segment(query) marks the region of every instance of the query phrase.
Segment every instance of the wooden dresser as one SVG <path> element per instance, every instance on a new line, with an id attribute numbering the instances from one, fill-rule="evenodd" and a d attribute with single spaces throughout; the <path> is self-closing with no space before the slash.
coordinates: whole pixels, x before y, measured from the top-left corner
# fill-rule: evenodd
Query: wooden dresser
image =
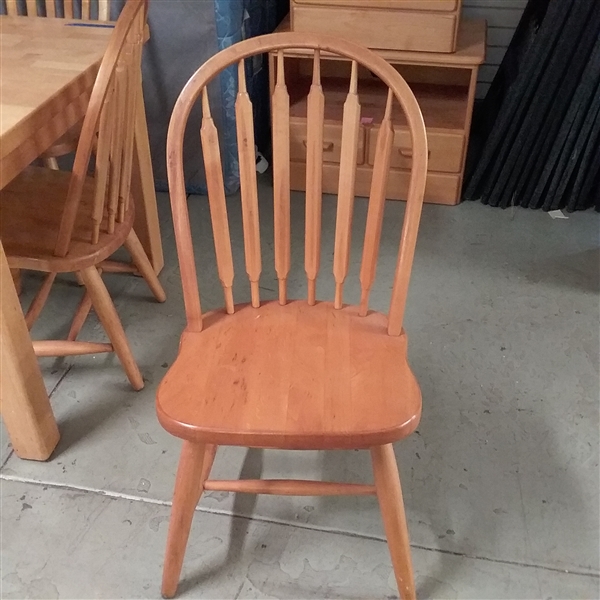
<path id="1" fill-rule="evenodd" d="M 453 205 L 459 203 L 479 66 L 484 61 L 486 44 L 486 21 L 462 19 L 459 27 L 456 52 L 446 53 L 388 50 L 375 50 L 403 75 L 413 90 L 421 107 L 428 133 L 430 157 L 425 202 Z M 322 62 L 322 81 L 325 97 L 323 193 L 337 193 L 338 186 L 343 104 L 348 93 L 342 79 L 348 79 L 350 63 L 338 57 L 332 57 Z M 286 51 L 286 78 L 291 99 L 291 170 L 292 190 L 304 190 L 306 166 L 306 98 L 310 85 L 312 69 L 312 52 L 301 50 Z M 359 95 L 362 107 L 356 182 L 356 196 L 368 196 L 369 192 L 378 126 L 385 108 L 386 88 L 368 72 L 360 72 Z M 395 141 L 388 190 L 388 199 L 405 199 L 410 172 L 412 143 L 399 106 L 394 116 Z M 269 61 L 271 86 L 275 80 L 275 57 L 271 54 Z M 291 22 L 286 18 L 277 31 L 289 31 Z"/>

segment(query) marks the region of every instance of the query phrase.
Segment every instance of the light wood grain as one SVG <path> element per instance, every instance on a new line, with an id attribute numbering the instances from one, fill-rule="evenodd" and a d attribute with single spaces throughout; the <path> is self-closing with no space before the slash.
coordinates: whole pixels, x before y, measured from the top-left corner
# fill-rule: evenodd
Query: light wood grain
<path id="1" fill-rule="evenodd" d="M 145 278 L 158 301 L 165 301 L 164 291 L 133 229 L 134 211 L 128 203 L 135 121 L 133 111 L 136 107 L 145 16 L 144 0 L 128 0 L 115 29 L 99 71 L 82 128 L 72 173 L 30 167 L 5 188 L 0 199 L 1 237 L 11 265 L 15 268 L 27 268 L 51 273 L 34 302 L 28 318 L 29 325 L 35 320 L 48 294 L 56 272 L 79 272 L 90 298 L 80 304 L 67 339 L 43 342 L 35 348 L 45 356 L 54 351 L 62 356 L 110 349 L 114 348 L 134 388 L 142 389 L 143 380 L 134 360 L 118 315 L 96 268 L 123 244 L 130 252 L 137 270 Z M 112 342 L 112 347 L 74 341 L 89 310 L 89 300 L 93 304 Z M 87 175 L 93 147 L 98 147 L 96 163 L 105 159 L 108 164 L 98 164 L 99 177 L 95 179 Z M 110 142 L 102 139 L 110 133 Z M 107 194 L 106 179 L 111 183 Z"/>
<path id="2" fill-rule="evenodd" d="M 143 379 L 132 353 L 124 330 L 113 303 L 100 275 L 95 267 L 90 267 L 80 271 L 80 275 L 89 293 L 95 311 L 112 344 L 112 346 L 122 365 L 133 388 L 138 391 L 144 387 Z M 79 344 L 79 342 L 64 342 L 66 343 Z"/>
<path id="3" fill-rule="evenodd" d="M 38 340 L 33 342 L 33 346 L 36 356 L 41 357 L 61 357 L 68 356 L 85 355 L 110 352 L 114 351 L 113 346 L 107 343 L 81 342 L 66 340 Z"/>
<path id="4" fill-rule="evenodd" d="M 168 133 L 167 158 L 170 193 L 187 318 L 177 358 L 158 387 L 156 405 L 159 421 L 168 432 L 185 440 L 177 480 L 163 576 L 163 596 L 175 595 L 194 508 L 203 490 L 293 495 L 374 495 L 374 485 L 290 480 L 207 480 L 213 457 L 205 458 L 203 449 L 224 445 L 301 450 L 373 449 L 410 435 L 420 421 L 421 393 L 407 361 L 407 340 L 403 329 L 398 336 L 385 315 L 373 311 L 362 317 L 359 307 L 342 307 L 342 285 L 348 271 L 355 169 L 361 134 L 358 82 L 359 64 L 382 80 L 390 91 L 376 161 L 363 278 L 367 290 L 374 278 L 385 190 L 393 141 L 393 101 L 402 105 L 412 143 L 412 180 L 408 205 L 414 205 L 402 242 L 404 253 L 413 251 L 427 168 L 427 142 L 422 115 L 413 94 L 396 70 L 373 53 L 351 43 L 320 35 L 285 34 L 258 37 L 236 44 L 212 57 L 190 78 L 175 106 Z M 256 184 L 252 110 L 244 80 L 244 59 L 270 51 L 270 70 L 278 75 L 271 83 L 274 141 L 276 267 L 281 291 L 277 301 L 259 303 L 255 293 L 250 304 L 236 305 L 234 312 L 225 308 L 202 315 L 184 183 L 183 140 L 189 113 L 202 93 L 206 120 L 206 85 L 228 67 L 237 65 L 240 84 L 236 106 L 246 261 L 249 274 L 259 259 L 258 219 L 254 220 Z M 325 171 L 323 134 L 325 110 L 320 72 L 322 53 L 337 53 L 353 63 L 340 137 L 339 196 L 334 263 L 337 288 L 335 302 L 317 302 L 315 283 L 320 266 L 322 175 Z M 308 301 L 288 300 L 285 285 L 288 274 L 289 212 L 288 171 L 292 180 L 295 162 L 290 162 L 290 72 L 284 59 L 291 47 L 311 52 L 312 78 L 307 101 L 306 166 L 302 177 L 307 188 L 305 269 L 308 281 Z M 377 492 L 383 507 L 391 545 L 397 543 L 397 522 L 390 515 L 395 483 L 378 481 Z M 400 262 L 392 315 L 395 324 L 405 298 L 410 266 L 406 260 Z M 405 566 L 393 559 L 404 598 L 408 586 Z M 223 186 L 222 176 L 207 168 L 208 186 Z M 216 234 L 222 219 L 212 226 Z M 386 478 L 394 476 L 388 465 Z M 214 122 L 202 132 L 213 131 Z M 206 146 L 205 161 L 212 151 Z"/>
<path id="5" fill-rule="evenodd" d="M 429 203 L 451 206 L 456 205 L 460 196 L 460 184 L 461 176 L 457 173 L 448 173 L 428 172 L 426 180 L 425 199 Z M 411 173 L 411 169 L 390 169 L 388 180 L 387 200 L 398 200 L 407 201 Z M 355 193 L 357 197 L 369 198 L 373 171 L 371 166 L 359 165 L 356 169 Z M 323 163 L 323 194 L 337 194 L 339 178 L 339 165 Z M 292 190 L 304 190 L 306 173 L 306 163 L 291 162 L 291 176 Z"/>
<path id="6" fill-rule="evenodd" d="M 218 133 L 211 114 L 207 88 L 205 88 L 202 95 L 202 103 L 203 113 L 201 131 L 201 138 L 208 193 L 219 279 L 223 288 L 227 313 L 233 314 L 234 304 L 232 288 L 234 277 L 234 270 L 224 185 Z"/>
<path id="7" fill-rule="evenodd" d="M 184 441 L 182 448 L 177 474 L 167 541 L 161 591 L 163 598 L 173 598 L 176 593 L 194 512 L 203 490 L 204 476 L 203 466 L 205 451 L 205 445 Z"/>
<path id="8" fill-rule="evenodd" d="M 472 19 L 462 18 L 459 23 L 456 48 L 455 52 L 429 52 L 391 49 L 381 48 L 377 50 L 377 54 L 390 63 L 435 66 L 466 67 L 479 66 L 484 62 L 486 53 L 487 35 L 486 36 L 487 25 L 485 19 Z M 291 47 L 286 50 L 286 56 L 312 56 L 312 50 L 300 47 Z M 276 33 L 290 33 L 290 20 L 287 16 L 276 29 Z M 323 53 L 324 58 L 331 59 L 334 55 Z"/>
<path id="9" fill-rule="evenodd" d="M 370 48 L 428 52 L 454 52 L 456 48 L 456 35 L 459 16 L 459 10 L 442 12 L 423 10 L 407 10 L 397 7 L 374 10 L 368 1 L 359 6 L 354 5 L 336 6 L 324 1 L 320 5 L 301 3 L 293 1 L 291 5 L 292 11 L 292 31 L 329 34 L 353 40 Z"/>
<path id="10" fill-rule="evenodd" d="M 365 233 L 365 240 L 360 274 L 361 290 L 360 313 L 363 317 L 367 314 L 369 297 L 375 278 L 380 242 L 386 196 L 394 133 L 391 120 L 393 97 L 391 90 L 388 94 L 386 110 L 378 135 L 374 160 L 374 166 Z"/>
<path id="11" fill-rule="evenodd" d="M 371 448 L 371 452 L 376 489 L 398 587 L 402 600 L 412 600 L 416 598 L 409 540 L 399 475 L 393 448 L 391 444 Z"/>
<path id="12" fill-rule="evenodd" d="M 355 190 L 354 189 L 356 169 L 358 140 L 360 128 L 360 114 L 361 108 L 357 93 L 358 79 L 358 67 L 357 62 L 353 61 L 349 92 L 344 107 L 342 127 L 341 160 L 340 164 L 338 194 L 335 238 L 334 261 L 334 274 L 336 285 L 334 305 L 337 309 L 341 308 L 343 303 L 343 287 L 348 271 L 350 256 L 351 234 Z"/>
<path id="13" fill-rule="evenodd" d="M 324 96 L 321 84 L 320 68 L 321 64 L 320 52 L 317 48 L 314 52 L 313 67 L 313 78 L 307 102 L 306 185 L 306 202 L 305 267 L 308 283 L 308 303 L 313 306 L 316 301 L 316 281 L 320 267 L 321 247 L 322 189 L 322 184 L 324 120 Z"/>
<path id="14" fill-rule="evenodd" d="M 91 19 L 91 0 L 82 0 L 81 7 L 81 14 L 83 19 Z"/>
<path id="15" fill-rule="evenodd" d="M 429 169 L 426 184 L 424 202 L 452 205 L 460 203 L 476 85 L 478 67 L 485 57 L 486 28 L 484 21 L 465 19 L 460 29 L 457 52 L 453 54 L 421 53 L 390 50 L 378 50 L 378 54 L 390 62 L 409 82 L 419 102 L 427 128 L 429 145 Z M 350 71 L 351 61 L 334 57 L 332 53 L 323 53 L 322 77 L 325 100 L 325 145 L 323 172 L 323 192 L 336 194 L 338 190 L 339 168 L 343 108 L 347 90 L 343 85 Z M 356 195 L 369 197 L 379 124 L 383 116 L 387 91 L 385 84 L 376 80 L 368 69 L 361 68 L 359 75 L 364 124 L 360 133 L 355 186 Z M 293 100 L 290 111 L 292 126 L 292 152 L 291 181 L 293 190 L 306 190 L 306 166 L 300 166 L 305 160 L 302 144 L 306 138 L 307 120 L 307 99 L 312 63 L 310 52 L 302 48 L 290 48 L 285 51 L 288 62 L 295 66 L 288 84 Z M 387 199 L 407 200 L 412 161 L 412 140 L 401 107 L 396 104 L 392 114 L 395 136 L 390 169 Z M 289 31 L 289 23 L 284 22 L 277 31 Z"/>
<path id="16" fill-rule="evenodd" d="M 374 485 L 346 484 L 334 482 L 328 482 L 301 480 L 262 480 L 207 480 L 204 485 L 205 491 L 219 491 L 243 493 L 275 495 L 306 496 L 375 495 L 376 491 Z"/>
<path id="17" fill-rule="evenodd" d="M 289 96 L 285 82 L 284 52 L 280 51 L 277 56 L 277 79 L 272 99 L 273 141 L 273 182 L 274 194 L 275 266 L 279 284 L 279 301 L 283 306 L 287 301 L 287 279 L 289 274 L 291 261 L 290 214 L 290 143 Z"/>
<path id="18" fill-rule="evenodd" d="M 246 269 L 251 285 L 252 304 L 255 308 L 260 307 L 259 281 L 262 268 L 260 244 L 260 237 L 258 207 L 258 192 L 256 176 L 256 160 L 253 115 L 252 105 L 246 87 L 246 81 L 244 61 L 240 60 L 238 64 L 238 77 L 239 87 L 235 106 L 237 126 L 237 135 L 240 170 L 240 177 L 244 238 L 244 246 L 246 262 Z"/>
<path id="19" fill-rule="evenodd" d="M 30 330 L 40 314 L 47 300 L 56 276 L 56 272 L 52 272 L 47 275 L 35 296 L 28 309 L 25 316 L 25 320 L 28 330 Z"/>
<path id="20" fill-rule="evenodd" d="M 325 4 L 346 7 L 350 6 L 357 7 L 368 7 L 374 9 L 392 9 L 428 11 L 451 11 L 455 10 L 459 4 L 459 0 L 293 0 L 292 4 L 321 5 Z"/>
<path id="21" fill-rule="evenodd" d="M 57 144 L 58 157 L 75 149 L 97 71 L 113 29 L 105 27 L 68 27 L 63 19 L 26 19 L 19 17 L 0 16 L 0 26 L 4 34 L 0 39 L 0 67 L 2 71 L 2 83 L 0 133 L 0 188 L 4 187 L 34 160 Z M 135 131 L 135 152 L 132 177 L 132 195 L 136 204 L 135 228 L 156 271 L 159 272 L 164 264 L 143 101 L 138 92 L 139 107 L 136 112 Z"/>
<path id="22" fill-rule="evenodd" d="M 292 301 L 283 307 L 277 302 L 264 302 L 258 311 L 249 305 L 237 306 L 233 316 L 219 310 L 204 317 L 205 327 L 201 333 L 183 333 L 178 357 L 158 388 L 157 409 L 160 423 L 174 435 L 202 443 L 297 449 L 367 448 L 379 441 L 388 442 L 408 435 L 418 423 L 420 412 L 420 391 L 406 360 L 406 336 L 386 336 L 387 318 L 376 312 L 360 318 L 356 306 L 334 311 L 332 303 L 318 302 L 313 308 L 303 301 Z"/>
<path id="23" fill-rule="evenodd" d="M 2 374 L 0 381 L 0 411 L 14 449 L 18 457 L 35 460 L 47 460 L 59 441 L 59 433 L 45 388 L 39 366 L 35 357 L 19 301 L 14 289 L 9 268 L 3 248 L 0 243 L 0 284 L 2 289 L 0 307 L 0 366 Z"/>
<path id="24" fill-rule="evenodd" d="M 37 13 L 37 1 L 35 0 L 26 0 L 26 3 L 27 15 L 33 17 L 38 16 Z"/>

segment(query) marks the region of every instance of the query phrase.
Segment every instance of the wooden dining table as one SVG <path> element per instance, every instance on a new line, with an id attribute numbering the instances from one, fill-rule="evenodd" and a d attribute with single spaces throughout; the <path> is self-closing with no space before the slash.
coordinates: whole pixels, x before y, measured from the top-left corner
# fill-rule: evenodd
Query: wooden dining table
<path id="1" fill-rule="evenodd" d="M 0 16 L 0 191 L 34 160 L 84 117 L 96 76 L 113 28 L 110 23 L 37 17 L 18 17 Z M 0 242 L 0 411 L 15 452 L 22 459 L 47 460 L 59 441 L 59 431 L 51 407 L 4 251 Z M 139 94 L 140 104 L 135 125 L 135 145 L 132 184 L 132 192 L 136 205 L 136 218 L 134 227 L 157 273 L 163 268 L 163 257 L 143 97 Z"/>

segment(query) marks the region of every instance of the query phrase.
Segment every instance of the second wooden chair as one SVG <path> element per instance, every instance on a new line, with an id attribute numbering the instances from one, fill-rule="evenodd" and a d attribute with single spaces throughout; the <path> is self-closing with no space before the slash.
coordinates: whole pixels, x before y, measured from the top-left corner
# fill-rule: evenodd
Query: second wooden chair
<path id="1" fill-rule="evenodd" d="M 25 316 L 30 329 L 41 312 L 58 273 L 76 272 L 87 289 L 73 320 L 66 340 L 33 341 L 37 356 L 59 356 L 116 352 L 133 387 L 141 390 L 143 379 L 132 353 L 122 325 L 101 275 L 102 268 L 113 269 L 109 257 L 123 245 L 134 259 L 129 270 L 141 273 L 159 302 L 165 301 L 165 293 L 133 228 L 135 206 L 130 191 L 133 158 L 135 113 L 141 88 L 141 58 L 147 7 L 145 0 L 128 0 L 117 23 L 97 76 L 83 124 L 72 173 L 31 166 L 3 189 L 0 195 L 0 236 L 11 268 L 38 271 L 48 274 Z M 76 339 L 92 305 L 110 339 L 110 343 L 83 342 Z M 88 175 L 93 148 L 97 146 L 94 176 Z"/>

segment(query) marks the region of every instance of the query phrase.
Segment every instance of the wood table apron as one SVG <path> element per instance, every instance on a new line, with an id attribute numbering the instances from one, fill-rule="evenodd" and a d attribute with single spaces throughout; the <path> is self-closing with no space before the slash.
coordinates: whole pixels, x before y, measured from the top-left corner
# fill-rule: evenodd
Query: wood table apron
<path id="1" fill-rule="evenodd" d="M 97 72 L 113 27 L 98 23 L 41 18 L 0 16 L 0 190 L 84 116 Z M 59 441 L 59 434 L 14 286 L 4 251 L 0 243 L 0 401 L 2 415 L 15 451 L 22 458 L 46 461 Z M 156 271 L 164 266 L 143 99 L 140 94 L 140 108 L 135 126 L 135 149 L 132 191 L 136 204 L 135 228 Z"/>

